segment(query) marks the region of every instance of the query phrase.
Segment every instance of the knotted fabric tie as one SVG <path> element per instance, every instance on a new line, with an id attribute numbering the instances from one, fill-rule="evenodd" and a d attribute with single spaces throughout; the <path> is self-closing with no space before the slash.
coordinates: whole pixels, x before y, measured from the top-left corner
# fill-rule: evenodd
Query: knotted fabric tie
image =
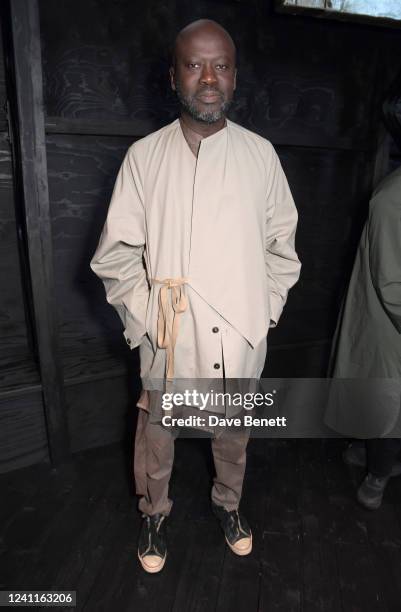
<path id="1" fill-rule="evenodd" d="M 188 278 L 179 277 L 177 278 L 169 278 L 162 280 L 153 278 L 152 282 L 161 284 L 158 297 L 159 310 L 158 313 L 158 324 L 157 343 L 159 347 L 166 349 L 166 378 L 170 380 L 174 378 L 174 352 L 176 341 L 178 336 L 180 315 L 187 309 L 187 299 L 185 294 L 183 285 L 188 282 Z M 171 292 L 171 300 L 170 298 L 169 289 Z"/>

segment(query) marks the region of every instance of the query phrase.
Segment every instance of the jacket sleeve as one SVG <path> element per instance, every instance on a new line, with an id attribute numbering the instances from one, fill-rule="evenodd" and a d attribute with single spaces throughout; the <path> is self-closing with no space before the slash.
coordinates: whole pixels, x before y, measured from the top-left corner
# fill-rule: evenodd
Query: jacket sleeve
<path id="1" fill-rule="evenodd" d="M 399 333 L 401 333 L 401 217 L 399 203 L 378 195 L 371 203 L 371 211 L 369 217 L 369 229 L 368 233 L 369 245 L 369 259 L 372 282 L 383 308 Z"/>
<path id="2" fill-rule="evenodd" d="M 267 216 L 265 232 L 265 261 L 269 292 L 271 327 L 276 326 L 286 302 L 289 289 L 296 283 L 299 277 L 301 265 L 295 250 L 295 234 L 297 225 L 298 215 L 287 180 L 278 157 L 272 146 L 270 170 L 268 174 L 267 197 Z"/>
<path id="3" fill-rule="evenodd" d="M 133 146 L 128 151 L 120 168 L 114 187 L 105 224 L 103 228 L 97 248 L 90 263 L 91 270 L 104 282 L 107 301 L 116 309 L 124 325 L 124 335 L 131 349 L 140 345 L 146 332 L 146 314 L 149 295 L 149 288 L 143 256 L 145 245 L 145 217 L 143 191 L 138 166 L 134 155 Z"/>

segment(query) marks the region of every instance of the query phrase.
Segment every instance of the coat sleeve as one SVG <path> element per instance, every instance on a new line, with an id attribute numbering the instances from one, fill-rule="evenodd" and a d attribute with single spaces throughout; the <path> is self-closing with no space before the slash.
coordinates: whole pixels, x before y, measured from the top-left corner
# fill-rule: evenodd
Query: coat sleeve
<path id="1" fill-rule="evenodd" d="M 276 326 L 286 301 L 289 289 L 296 283 L 299 277 L 301 265 L 295 250 L 295 234 L 297 225 L 298 215 L 287 180 L 278 157 L 272 146 L 270 153 L 271 159 L 270 169 L 268 174 L 267 197 L 267 216 L 265 232 L 265 260 L 269 291 L 271 327 Z"/>
<path id="2" fill-rule="evenodd" d="M 372 282 L 383 308 L 399 333 L 401 333 L 401 217 L 399 203 L 378 195 L 371 203 L 371 209 L 369 217 L 369 230 L 368 234 L 369 244 L 369 259 Z"/>
<path id="3" fill-rule="evenodd" d="M 97 248 L 90 263 L 91 270 L 103 281 L 107 301 L 116 309 L 124 325 L 124 335 L 131 349 L 140 345 L 146 332 L 146 314 L 149 295 L 149 286 L 143 256 L 145 245 L 145 218 L 143 192 L 138 165 L 135 159 L 133 146 L 128 151 L 120 168 L 114 187 L 105 224 L 103 228 Z"/>

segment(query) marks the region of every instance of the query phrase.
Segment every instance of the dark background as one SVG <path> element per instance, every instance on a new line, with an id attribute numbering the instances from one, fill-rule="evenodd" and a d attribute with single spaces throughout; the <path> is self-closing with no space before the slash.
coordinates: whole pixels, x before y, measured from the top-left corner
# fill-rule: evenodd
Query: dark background
<path id="1" fill-rule="evenodd" d="M 296 247 L 303 265 L 299 283 L 293 288 L 278 328 L 269 334 L 269 348 L 264 376 L 325 377 L 332 336 L 372 189 L 400 160 L 398 151 L 381 124 L 381 102 L 400 65 L 401 32 L 381 26 L 321 20 L 306 16 L 278 15 L 269 0 L 217 1 L 210 2 L 106 0 L 29 0 L 30 10 L 26 12 L 26 0 L 3 2 L 1 15 L 3 39 L 0 49 L 0 339 L 0 472 L 50 459 L 57 464 L 72 452 L 130 438 L 139 388 L 137 350 L 130 351 L 124 341 L 119 317 L 106 302 L 103 285 L 88 268 L 105 219 L 116 173 L 130 143 L 176 118 L 178 109 L 168 81 L 169 47 L 180 27 L 202 16 L 215 19 L 228 29 L 237 44 L 239 60 L 237 97 L 229 118 L 271 140 L 281 159 L 300 215 Z M 27 147 L 34 151 L 43 136 L 48 167 L 31 165 Z M 35 191 L 27 177 L 49 191 L 48 208 L 35 208 Z M 29 41 L 40 42 L 41 58 L 30 57 Z M 34 93 L 43 94 L 43 105 Z M 32 119 L 23 108 L 32 109 Z"/>

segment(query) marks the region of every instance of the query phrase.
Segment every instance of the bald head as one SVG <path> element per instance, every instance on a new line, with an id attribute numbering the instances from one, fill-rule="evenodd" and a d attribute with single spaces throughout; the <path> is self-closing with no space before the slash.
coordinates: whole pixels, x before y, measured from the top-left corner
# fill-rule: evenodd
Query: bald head
<path id="1" fill-rule="evenodd" d="M 212 20 L 203 19 L 191 23 L 178 33 L 175 43 L 173 64 L 170 68 L 171 87 L 176 93 L 181 106 L 181 115 L 196 122 L 211 123 L 221 122 L 230 106 L 236 84 L 236 54 L 234 42 L 226 30 Z"/>
<path id="2" fill-rule="evenodd" d="M 198 40 L 214 42 L 219 38 L 233 54 L 234 64 L 236 60 L 236 48 L 233 40 L 229 33 L 219 24 L 215 21 L 208 19 L 199 19 L 182 28 L 176 37 L 173 49 L 172 64 L 175 68 L 177 62 L 177 58 L 182 50 L 189 43 L 194 43 Z"/>

